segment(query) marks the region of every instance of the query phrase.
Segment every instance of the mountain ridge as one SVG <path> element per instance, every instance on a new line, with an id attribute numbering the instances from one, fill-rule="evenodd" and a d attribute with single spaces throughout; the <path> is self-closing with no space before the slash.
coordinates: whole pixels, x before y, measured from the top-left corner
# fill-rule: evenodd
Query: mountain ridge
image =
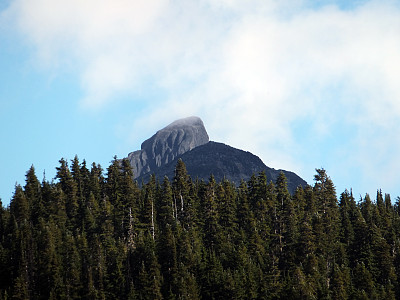
<path id="1" fill-rule="evenodd" d="M 265 172 L 268 181 L 275 182 L 281 170 L 287 178 L 288 189 L 292 195 L 298 186 L 306 186 L 308 183 L 292 171 L 271 168 L 265 165 L 259 157 L 248 151 L 241 150 L 219 142 L 209 141 L 208 143 L 197 147 L 181 155 L 169 163 L 161 167 L 152 173 L 147 173 L 136 178 L 138 182 L 147 182 L 153 173 L 159 181 L 166 175 L 170 180 L 173 179 L 175 167 L 180 158 L 185 163 L 187 171 L 191 178 L 207 181 L 212 174 L 217 182 L 226 179 L 230 181 L 236 185 L 240 185 L 241 180 L 248 181 L 253 174 L 256 175 L 261 172 Z"/>
<path id="2" fill-rule="evenodd" d="M 207 181 L 212 174 L 218 182 L 225 178 L 237 185 L 243 180 L 248 181 L 253 174 L 257 174 L 264 171 L 268 179 L 266 180 L 275 182 L 278 176 L 281 171 L 285 174 L 288 182 L 288 190 L 293 194 L 298 185 L 305 186 L 308 184 L 303 179 L 293 172 L 284 170 L 277 170 L 269 167 L 257 156 L 247 151 L 235 148 L 225 144 L 209 140 L 208 134 L 202 121 L 199 117 L 193 116 L 177 120 L 165 127 L 157 131 L 153 136 L 146 140 L 141 145 L 141 149 L 128 154 L 128 159 L 133 167 L 134 177 L 139 183 L 147 182 L 152 174 L 156 175 L 157 179 L 162 180 L 165 175 L 171 179 L 174 177 L 174 170 L 178 159 L 182 159 L 186 166 L 188 173 L 192 178 Z"/>

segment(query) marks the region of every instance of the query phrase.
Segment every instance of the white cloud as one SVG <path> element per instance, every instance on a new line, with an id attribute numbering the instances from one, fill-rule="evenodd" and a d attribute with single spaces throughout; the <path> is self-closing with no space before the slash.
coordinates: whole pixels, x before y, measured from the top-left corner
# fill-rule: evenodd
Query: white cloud
<path id="1" fill-rule="evenodd" d="M 150 37 L 167 4 L 166 0 L 138 1 L 119 0 L 113 1 L 99 0 L 87 0 L 83 1 L 75 0 L 68 1 L 52 0 L 14 0 L 3 16 L 18 27 L 21 32 L 36 49 L 41 64 L 48 68 L 69 68 L 80 73 L 82 86 L 87 95 L 83 100 L 84 106 L 95 107 L 105 104 L 115 91 L 129 89 L 146 69 L 145 65 L 151 62 L 152 57 L 146 57 L 155 45 L 151 41 Z"/>
<path id="2" fill-rule="evenodd" d="M 397 82 L 400 77 L 400 9 L 395 1 L 370 1 L 345 11 L 334 5 L 312 8 L 311 1 L 255 1 L 251 3 L 231 0 L 209 1 L 130 1 L 126 0 L 96 1 L 14 0 L 6 14 L 16 22 L 22 32 L 36 48 L 41 61 L 49 66 L 68 67 L 78 71 L 85 96 L 81 103 L 85 108 L 106 107 L 119 93 L 139 90 L 149 85 L 166 91 L 166 101 L 157 101 L 156 107 L 150 103 L 149 115 L 135 121 L 136 126 L 148 126 L 152 115 L 155 128 L 176 118 L 194 114 L 203 117 L 211 137 L 257 153 L 271 165 L 303 172 L 319 166 L 319 162 L 308 157 L 309 161 L 300 164 L 298 156 L 313 150 L 293 132 L 293 124 L 307 120 L 312 124 L 304 135 L 322 141 L 335 133 L 338 123 L 356 127 L 354 141 L 342 141 L 357 148 L 348 152 L 349 157 L 344 163 L 350 163 L 369 174 L 384 174 L 400 168 L 400 161 L 383 157 L 394 154 L 385 148 L 388 144 L 397 149 L 400 145 L 400 136 L 397 131 L 400 125 L 400 87 Z M 379 141 L 370 152 L 367 145 L 374 139 Z M 335 157 L 330 157 L 328 163 L 334 164 Z M 310 166 L 305 163 L 318 164 Z"/>

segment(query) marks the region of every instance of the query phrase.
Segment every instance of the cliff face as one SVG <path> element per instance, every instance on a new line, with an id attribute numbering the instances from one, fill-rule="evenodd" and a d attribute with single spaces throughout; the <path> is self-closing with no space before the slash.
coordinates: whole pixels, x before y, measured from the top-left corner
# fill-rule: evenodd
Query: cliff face
<path id="1" fill-rule="evenodd" d="M 160 130 L 150 138 L 143 142 L 141 146 L 141 150 L 136 151 L 129 154 L 128 158 L 133 168 L 135 179 L 145 174 L 154 172 L 162 166 L 167 164 L 180 155 L 197 147 L 205 144 L 209 142 L 209 138 L 203 123 L 201 119 L 197 117 L 190 117 L 178 120 Z"/>
<path id="2" fill-rule="evenodd" d="M 166 174 L 171 180 L 174 175 L 174 170 L 178 159 L 182 159 L 186 166 L 189 175 L 194 179 L 198 178 L 207 181 L 212 173 L 217 181 L 221 181 L 224 177 L 238 185 L 242 179 L 249 180 L 252 175 L 264 171 L 269 181 L 275 181 L 281 171 L 284 173 L 288 181 L 288 189 L 292 194 L 299 185 L 304 186 L 307 184 L 304 180 L 294 173 L 289 171 L 281 170 L 276 170 L 265 165 L 260 158 L 249 152 L 234 148 L 224 144 L 210 141 L 202 120 L 196 116 L 183 119 L 177 120 L 166 127 L 160 130 L 150 138 L 142 143 L 141 150 L 136 151 L 129 154 L 128 158 L 133 168 L 134 175 L 138 182 L 147 182 L 151 174 L 155 174 L 160 181 Z"/>

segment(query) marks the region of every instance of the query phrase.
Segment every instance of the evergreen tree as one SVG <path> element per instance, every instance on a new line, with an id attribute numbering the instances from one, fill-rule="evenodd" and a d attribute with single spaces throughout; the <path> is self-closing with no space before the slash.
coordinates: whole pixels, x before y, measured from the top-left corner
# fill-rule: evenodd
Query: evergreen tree
<path id="1" fill-rule="evenodd" d="M 161 234 L 159 241 L 158 259 L 159 259 L 160 270 L 164 280 L 163 283 L 162 290 L 165 298 L 169 293 L 176 296 L 179 293 L 178 288 L 178 273 L 177 256 L 176 241 L 170 225 L 167 225 Z"/>
<path id="2" fill-rule="evenodd" d="M 138 299 L 162 299 L 161 288 L 162 280 L 160 270 L 160 266 L 157 260 L 155 249 L 155 243 L 152 237 L 152 235 L 147 232 L 140 236 L 139 240 L 138 245 L 135 251 L 136 263 L 135 268 L 137 271 L 137 281 L 135 286 L 137 286 Z"/>
<path id="3" fill-rule="evenodd" d="M 129 223 L 134 227 L 130 228 L 135 232 L 137 231 L 138 223 L 139 223 L 138 216 L 138 212 L 139 192 L 137 184 L 133 179 L 133 172 L 132 168 L 128 159 L 124 159 L 121 161 L 120 178 L 120 187 L 121 193 L 120 200 L 115 208 L 116 209 L 117 223 L 121 222 L 121 230 L 120 234 L 126 238 L 129 227 Z"/>
<path id="4" fill-rule="evenodd" d="M 29 203 L 21 186 L 17 185 L 15 188 L 15 192 L 10 204 L 10 211 L 11 215 L 9 227 L 12 238 L 9 242 L 10 248 L 10 259 L 13 263 L 10 269 L 11 273 L 11 277 L 13 281 L 12 292 L 13 297 L 19 299 L 25 299 L 30 297 L 29 292 L 33 285 L 33 280 L 32 275 L 34 271 L 35 267 L 34 249 L 33 242 L 29 209 Z"/>
<path id="5" fill-rule="evenodd" d="M 289 192 L 287 188 L 287 180 L 283 172 L 280 172 L 276 183 L 277 199 L 278 203 L 280 206 L 280 212 L 278 228 L 279 228 L 279 233 L 280 259 L 280 267 L 286 275 L 287 273 L 293 271 L 296 263 L 296 252 L 298 235 L 297 226 L 297 217 L 291 197 Z"/>
<path id="6" fill-rule="evenodd" d="M 79 207 L 77 194 L 78 192 L 77 184 L 73 178 L 69 169 L 67 163 L 64 159 L 60 159 L 60 167 L 56 167 L 57 171 L 56 178 L 59 179 L 59 184 L 62 192 L 65 196 L 65 205 L 66 213 L 68 218 L 67 223 L 69 229 L 72 230 L 77 226 L 77 219 Z"/>
<path id="7" fill-rule="evenodd" d="M 224 266 L 229 267 L 234 264 L 235 248 L 235 242 L 239 239 L 238 230 L 238 222 L 236 212 L 237 211 L 236 202 L 237 195 L 235 191 L 235 187 L 228 181 L 225 179 L 217 186 L 217 196 L 218 200 L 217 205 L 217 209 L 219 213 L 219 227 L 218 240 L 220 241 L 219 246 L 219 252 L 221 257 L 221 261 Z"/>
<path id="8" fill-rule="evenodd" d="M 6 227 L 8 215 L 8 211 L 4 207 L 0 198 L 0 298 L 3 290 L 4 292 L 10 284 L 9 268 L 11 267 L 8 260 L 9 254 L 9 246 L 6 242 L 6 234 L 7 232 Z"/>
<path id="9" fill-rule="evenodd" d="M 96 165 L 94 162 L 91 167 L 89 178 L 89 188 L 88 192 L 90 195 L 90 191 L 94 196 L 98 203 L 100 201 L 102 194 L 102 188 L 104 185 L 104 178 L 102 174 L 103 171 L 100 165 Z"/>
<path id="10" fill-rule="evenodd" d="M 189 193 L 190 191 L 190 179 L 187 173 L 186 167 L 183 161 L 179 159 L 176 165 L 174 172 L 174 176 L 172 186 L 173 196 L 177 218 L 182 224 L 184 228 L 192 227 L 195 220 L 195 213 L 192 200 Z"/>
<path id="11" fill-rule="evenodd" d="M 164 177 L 161 193 L 160 199 L 157 211 L 158 211 L 157 218 L 161 232 L 162 234 L 166 227 L 171 227 L 176 228 L 176 222 L 174 208 L 174 204 L 171 185 L 167 177 Z"/>
<path id="12" fill-rule="evenodd" d="M 65 290 L 64 292 L 66 297 L 75 299 L 79 298 L 80 291 L 81 287 L 81 273 L 80 256 L 77 248 L 76 241 L 75 237 L 67 233 L 63 238 L 62 258 L 62 262 L 64 271 L 63 276 L 63 280 L 65 284 Z"/>
<path id="13" fill-rule="evenodd" d="M 347 276 L 346 272 L 342 270 L 341 269 L 336 263 L 332 269 L 332 281 L 330 284 L 331 294 L 331 298 L 340 300 L 341 299 L 348 299 L 348 288 L 349 276 Z"/>
<path id="14" fill-rule="evenodd" d="M 26 175 L 26 184 L 24 188 L 24 191 L 30 207 L 31 218 L 33 225 L 37 224 L 40 217 L 44 215 L 44 204 L 42 198 L 41 185 L 37 177 L 36 178 L 35 170 L 33 166 L 31 166 Z"/>
<path id="15" fill-rule="evenodd" d="M 60 236 L 61 236 L 60 230 L 52 220 L 46 224 L 41 218 L 39 221 L 38 230 L 39 236 L 36 237 L 38 244 L 38 264 L 36 288 L 36 298 L 41 299 L 60 298 L 64 297 L 61 258 L 58 251 L 57 244 L 61 244 Z"/>
<path id="16" fill-rule="evenodd" d="M 253 188 L 250 179 L 249 192 L 250 203 L 252 203 L 253 210 L 256 223 L 255 225 L 257 229 L 258 234 L 264 243 L 264 247 L 268 247 L 270 242 L 271 237 L 270 234 L 271 228 L 274 228 L 274 222 L 272 218 L 273 212 L 276 206 L 276 197 L 275 188 L 272 183 L 268 185 L 267 178 L 265 172 L 260 172 L 256 179 Z"/>
<path id="17" fill-rule="evenodd" d="M 141 210 L 140 215 L 141 217 L 142 229 L 148 231 L 152 237 L 153 241 L 155 239 L 156 229 L 156 221 L 157 223 L 156 216 L 157 212 L 155 211 L 156 203 L 157 189 L 157 185 L 155 175 L 152 175 L 150 180 L 144 187 L 143 192 L 144 194 L 142 199 L 143 199 L 141 206 Z"/>
<path id="18" fill-rule="evenodd" d="M 29 222 L 30 221 L 29 214 L 30 216 L 29 209 L 29 204 L 24 192 L 21 186 L 18 185 L 15 187 L 15 191 L 12 199 L 10 203 L 10 212 L 14 219 L 17 223 L 20 226 Z"/>
<path id="19" fill-rule="evenodd" d="M 249 243 L 257 244 L 259 241 L 259 237 L 257 233 L 256 226 L 256 222 L 252 211 L 249 204 L 248 197 L 249 192 L 246 184 L 243 180 L 239 186 L 238 195 L 238 205 L 237 205 L 239 228 L 243 240 L 247 241 L 249 246 Z"/>
<path id="20" fill-rule="evenodd" d="M 206 247 L 215 250 L 215 246 L 219 246 L 218 234 L 220 230 L 218 221 L 219 217 L 217 206 L 218 201 L 216 193 L 216 189 L 217 185 L 214 177 L 211 175 L 208 183 L 205 187 L 201 200 L 203 208 L 204 223 L 204 240 Z"/>
<path id="21" fill-rule="evenodd" d="M 289 287 L 288 292 L 289 295 L 288 298 L 297 299 L 316 299 L 316 295 L 315 290 L 312 283 L 313 283 L 303 272 L 300 267 L 296 267 L 292 276 L 292 280 Z"/>
<path id="22" fill-rule="evenodd" d="M 315 181 L 314 192 L 316 198 L 317 216 L 314 225 L 316 235 L 317 247 L 317 252 L 319 252 L 320 267 L 319 269 L 321 277 L 320 285 L 321 287 L 320 292 L 323 297 L 327 296 L 330 281 L 332 280 L 331 276 L 334 263 L 337 258 L 340 247 L 339 232 L 340 234 L 340 215 L 337 201 L 335 188 L 331 179 L 327 175 L 325 169 L 316 169 L 317 173 L 314 177 Z"/>
<path id="23" fill-rule="evenodd" d="M 74 159 L 70 162 L 72 162 L 71 169 L 71 173 L 72 177 L 75 182 L 76 186 L 76 194 L 78 206 L 78 213 L 77 224 L 79 227 L 82 223 L 85 207 L 85 201 L 84 180 L 82 175 L 81 172 L 81 166 L 77 155 L 75 155 Z"/>
<path id="24" fill-rule="evenodd" d="M 361 204 L 361 211 L 364 218 L 368 226 L 372 226 L 373 223 L 374 225 L 373 215 L 374 207 L 370 198 L 369 194 L 366 194 Z"/>
<path id="25" fill-rule="evenodd" d="M 113 160 L 112 160 L 110 165 L 107 169 L 106 188 L 106 192 L 111 205 L 113 206 L 112 214 L 113 225 L 115 234 L 119 237 L 124 236 L 124 230 L 127 225 L 124 221 L 125 221 L 124 214 L 124 204 L 122 200 L 123 195 L 121 185 L 121 179 L 120 162 L 115 155 Z"/>
<path id="26" fill-rule="evenodd" d="M 358 263 L 354 269 L 354 273 L 352 277 L 353 281 L 354 291 L 354 298 L 357 299 L 377 299 L 377 296 L 375 290 L 375 285 L 372 278 L 371 274 L 368 270 L 363 263 Z"/>

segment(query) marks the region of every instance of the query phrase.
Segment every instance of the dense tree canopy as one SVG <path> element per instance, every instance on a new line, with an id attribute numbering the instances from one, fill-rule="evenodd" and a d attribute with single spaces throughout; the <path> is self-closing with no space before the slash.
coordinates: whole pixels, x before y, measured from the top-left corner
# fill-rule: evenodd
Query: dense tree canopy
<path id="1" fill-rule="evenodd" d="M 55 179 L 51 182 L 38 180 L 33 165 L 27 172 L 25 186 L 17 185 L 9 207 L 0 206 L 0 299 L 400 299 L 400 198 L 392 204 L 390 196 L 378 191 L 374 202 L 368 194 L 357 202 L 347 189 L 338 198 L 332 181 L 324 169 L 317 169 L 313 186 L 299 187 L 292 196 L 288 191 L 286 177 L 281 173 L 276 182 L 269 182 L 264 173 L 254 174 L 249 181 L 236 186 L 227 180 L 216 182 L 212 174 L 207 182 L 192 180 L 182 160 L 177 163 L 174 179 L 165 177 L 161 183 L 154 178 L 141 186 L 133 180 L 132 170 L 128 161 L 114 158 L 104 174 L 102 167 L 93 163 L 90 169 L 76 157 L 70 163 L 61 158 Z"/>

